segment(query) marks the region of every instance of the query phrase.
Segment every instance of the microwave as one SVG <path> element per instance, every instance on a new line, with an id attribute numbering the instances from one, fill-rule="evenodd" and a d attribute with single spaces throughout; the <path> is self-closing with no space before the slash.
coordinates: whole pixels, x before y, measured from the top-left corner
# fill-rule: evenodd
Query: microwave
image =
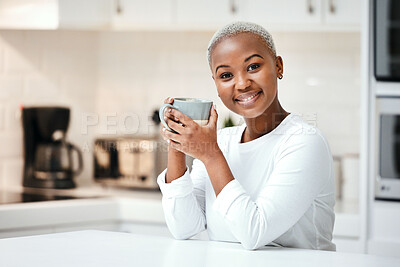
<path id="1" fill-rule="evenodd" d="M 166 142 L 156 137 L 120 137 L 118 138 L 97 138 L 94 143 L 94 149 L 93 153 L 94 161 L 94 180 L 99 183 L 105 186 L 116 187 L 120 187 L 134 189 L 139 189 L 160 190 L 156 181 L 158 176 L 167 166 L 167 160 L 168 148 Z"/>
<path id="2" fill-rule="evenodd" d="M 373 13 L 373 28 L 374 50 L 374 74 L 377 81 L 400 81 L 400 1 L 396 0 L 374 0 Z"/>
<path id="3" fill-rule="evenodd" d="M 377 120 L 378 124 L 377 141 L 377 159 L 376 163 L 377 167 L 375 193 L 375 199 L 394 200 L 400 200 L 400 98 L 391 97 L 393 98 L 377 98 Z"/>

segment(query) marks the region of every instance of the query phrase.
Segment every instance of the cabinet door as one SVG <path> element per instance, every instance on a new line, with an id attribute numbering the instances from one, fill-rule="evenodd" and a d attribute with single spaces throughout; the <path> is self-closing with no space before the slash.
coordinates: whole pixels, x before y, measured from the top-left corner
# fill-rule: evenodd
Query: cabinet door
<path id="1" fill-rule="evenodd" d="M 59 0 L 59 18 L 60 28 L 99 28 L 108 26 L 111 18 L 111 14 L 112 0 Z"/>
<path id="2" fill-rule="evenodd" d="M 57 0 L 0 0 L 0 28 L 15 29 L 56 29 L 58 26 L 58 14 L 57 9 L 58 5 Z"/>
<path id="3" fill-rule="evenodd" d="M 199 27 L 210 28 L 212 29 L 217 28 L 233 21 L 239 18 L 238 14 L 240 11 L 238 7 L 238 1 L 232 0 L 204 0 L 200 1 L 196 0 L 176 0 L 176 13 L 175 17 L 176 21 L 180 27 L 194 28 Z"/>
<path id="4" fill-rule="evenodd" d="M 273 28 L 278 29 L 289 26 L 295 28 L 299 26 L 314 24 L 319 24 L 322 22 L 321 7 L 321 0 L 283 0 L 279 1 L 273 0 L 243 0 L 240 5 L 240 9 L 243 14 L 243 18 L 247 21 L 255 22 L 262 25 L 268 29 Z"/>
<path id="5" fill-rule="evenodd" d="M 145 0 L 147 1 L 139 0 L 114 0 L 113 3 L 113 15 L 112 13 L 113 26 L 123 28 L 150 28 L 157 27 L 161 28 L 167 26 L 169 26 L 172 22 L 173 5 L 172 4 L 173 0 Z"/>
<path id="6" fill-rule="evenodd" d="M 324 0 L 324 19 L 326 24 L 333 25 L 339 25 L 356 26 L 356 27 L 361 25 L 361 6 L 362 8 L 361 0 Z"/>

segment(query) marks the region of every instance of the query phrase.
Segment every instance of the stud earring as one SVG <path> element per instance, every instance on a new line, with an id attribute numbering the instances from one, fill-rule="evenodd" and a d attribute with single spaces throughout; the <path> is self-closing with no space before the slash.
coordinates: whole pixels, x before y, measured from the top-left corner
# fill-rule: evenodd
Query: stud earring
<path id="1" fill-rule="evenodd" d="M 283 74 L 279 74 L 278 79 L 282 80 L 281 79 L 283 78 Z"/>

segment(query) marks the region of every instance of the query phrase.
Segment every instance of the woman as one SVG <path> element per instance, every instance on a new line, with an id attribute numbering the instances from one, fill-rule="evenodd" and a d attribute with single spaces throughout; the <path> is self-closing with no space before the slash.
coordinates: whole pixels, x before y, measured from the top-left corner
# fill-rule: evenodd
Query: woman
<path id="1" fill-rule="evenodd" d="M 167 109 L 165 116 L 168 126 L 179 134 L 173 133 L 162 128 L 162 137 L 169 142 L 168 163 L 167 169 L 158 176 L 158 183 L 163 195 L 162 201 L 167 224 L 174 237 L 178 239 L 187 239 L 206 229 L 211 240 L 239 242 L 247 249 L 255 249 L 269 244 L 290 247 L 330 250 L 335 250 L 335 245 L 331 242 L 334 222 L 334 208 L 335 200 L 332 158 L 328 144 L 318 129 L 307 124 L 299 117 L 284 110 L 277 97 L 277 79 L 283 78 L 283 62 L 281 57 L 277 56 L 271 35 L 261 26 L 250 23 L 237 22 L 226 26 L 215 34 L 208 45 L 208 58 L 211 71 L 219 96 L 226 107 L 244 118 L 245 124 L 241 126 L 222 129 L 217 134 L 216 125 L 218 116 L 214 105 L 211 111 L 209 123 L 202 127 L 183 114 L 173 109 Z M 185 164 L 185 153 L 195 158 L 191 174 Z M 169 98 L 164 103 L 172 103 L 173 99 Z"/>

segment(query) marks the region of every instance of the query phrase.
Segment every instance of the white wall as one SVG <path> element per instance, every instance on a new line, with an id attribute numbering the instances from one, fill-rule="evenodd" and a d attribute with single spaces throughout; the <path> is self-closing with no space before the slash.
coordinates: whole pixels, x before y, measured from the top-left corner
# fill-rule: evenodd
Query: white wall
<path id="1" fill-rule="evenodd" d="M 91 145 L 94 136 L 127 133 L 148 134 L 156 131 L 149 117 L 153 109 L 158 108 L 166 96 L 188 96 L 209 98 L 216 102 L 221 120 L 229 113 L 219 100 L 209 71 L 205 53 L 212 32 L 118 32 L 40 31 L 0 31 L 0 187 L 21 183 L 22 163 L 22 134 L 18 112 L 20 104 L 62 104 L 72 107 L 72 118 L 68 138 L 84 149 L 85 171 L 76 182 L 81 185 L 91 183 L 92 171 L 91 153 L 85 145 Z M 282 104 L 287 110 L 301 115 L 309 122 L 317 125 L 323 132 L 330 143 L 333 154 L 359 153 L 359 125 L 360 35 L 353 33 L 273 33 L 278 52 L 284 59 L 284 79 L 279 82 L 279 94 Z M 87 135 L 81 134 L 85 129 L 82 119 L 87 115 L 99 117 L 98 125 L 90 127 Z M 127 118 L 125 126 L 121 124 L 121 118 Z M 109 125 L 105 124 L 107 116 Z"/>
<path id="2" fill-rule="evenodd" d="M 88 32 L 32 31 L 0 31 L 0 155 L 0 188 L 10 186 L 22 184 L 22 132 L 20 116 L 20 106 L 43 105 L 61 105 L 71 107 L 72 114 L 68 136 L 69 140 L 82 147 L 87 137 L 80 135 L 80 118 L 82 113 L 95 111 L 95 95 L 97 84 L 97 34 Z M 91 177 L 90 164 L 89 162 L 91 158 L 89 154 L 84 154 L 86 167 L 81 177 Z M 85 183 L 85 179 L 81 182 Z"/>

